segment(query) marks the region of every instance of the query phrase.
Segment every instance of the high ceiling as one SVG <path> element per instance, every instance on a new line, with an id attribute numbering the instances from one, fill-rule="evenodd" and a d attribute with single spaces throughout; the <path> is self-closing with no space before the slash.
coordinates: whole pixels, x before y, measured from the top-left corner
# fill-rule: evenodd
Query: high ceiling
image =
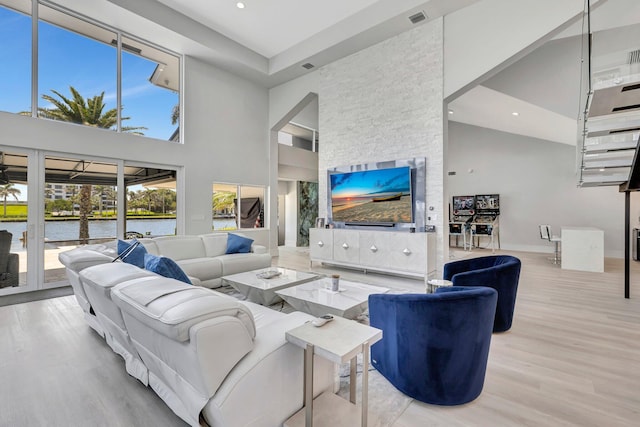
<path id="1" fill-rule="evenodd" d="M 56 0 L 71 9 L 114 25 L 173 50 L 207 61 L 236 74 L 270 87 L 280 84 L 309 72 L 301 66 L 309 61 L 317 68 L 414 27 L 407 17 L 422 11 L 428 18 L 423 22 L 453 13 L 482 0 L 244 0 L 245 9 L 236 8 L 237 0 L 94 0 Z M 556 36 L 556 45 L 551 42 L 508 66 L 501 64 L 502 70 L 451 102 L 449 108 L 453 110 L 450 120 L 572 145 L 577 142 L 576 121 L 579 111 L 580 48 L 579 35 L 583 30 L 583 22 L 577 22 Z M 592 31 L 611 34 L 600 43 L 595 39 L 594 51 L 603 57 L 594 58 L 594 66 L 604 65 L 611 60 L 609 53 L 623 53 L 640 39 L 633 31 L 631 37 L 615 36 L 616 30 L 640 23 L 640 0 L 600 0 L 592 15 Z"/>
<path id="2" fill-rule="evenodd" d="M 168 48 L 210 61 L 223 68 L 271 87 L 309 72 L 302 65 L 308 63 L 318 67 L 363 49 L 407 30 L 416 25 L 408 18 L 422 12 L 426 17 L 423 23 L 463 8 L 480 0 L 269 0 L 244 0 L 245 9 L 236 8 L 237 0 L 103 0 L 92 0 L 106 4 L 101 14 L 116 16 L 121 28 L 132 25 L 136 18 L 145 17 L 147 22 L 137 22 L 135 26 L 137 34 L 144 32 L 153 36 L 153 40 Z M 80 0 L 57 0 L 66 3 L 74 3 L 73 9 L 94 16 L 96 7 L 86 5 Z"/>
<path id="3" fill-rule="evenodd" d="M 245 7 L 241 9 L 237 7 L 237 0 L 156 0 L 174 10 L 216 31 L 267 58 L 273 58 L 302 44 L 310 53 L 316 53 L 311 42 L 318 48 L 325 49 L 342 42 L 362 32 L 378 26 L 402 14 L 406 19 L 414 12 L 424 11 L 430 18 L 437 17 L 474 2 L 475 0 L 324 0 L 243 0 Z M 410 28 L 408 21 L 399 28 Z"/>
<path id="4" fill-rule="evenodd" d="M 290 0 L 244 0 L 245 9 L 237 8 L 235 0 L 157 0 L 169 7 L 219 32 L 233 40 L 266 57 L 270 58 L 354 15 L 360 14 L 375 3 L 384 3 L 384 1 L 368 0 L 334 0 L 312 1 Z M 393 0 L 386 1 L 393 4 Z"/>
<path id="5" fill-rule="evenodd" d="M 353 44 L 359 34 L 366 33 L 369 44 L 412 27 L 407 17 L 416 12 L 424 12 L 429 19 L 448 14 L 475 2 L 475 0 L 424 1 L 420 0 L 270 0 L 244 0 L 245 9 L 236 8 L 237 0 L 158 0 L 159 2 L 268 59 L 269 63 L 268 75 L 288 75 L 287 68 L 301 75 L 300 65 L 306 61 L 318 66 L 349 53 L 341 47 L 345 44 L 351 44 L 351 50 L 367 47 Z M 581 48 L 580 34 L 584 31 L 584 22 L 577 22 L 557 36 L 555 40 L 567 40 L 545 46 L 532 53 L 453 101 L 449 107 L 453 114 L 449 114 L 450 120 L 575 146 L 578 135 L 576 121 L 579 113 Z M 606 0 L 593 10 L 591 18 L 592 31 L 602 34 L 608 33 L 607 39 L 594 46 L 594 66 L 600 66 L 612 52 L 628 50 L 629 46 L 620 46 L 619 40 L 637 40 L 633 32 L 631 37 L 612 36 L 612 29 L 640 23 L 640 2 L 632 0 Z"/>
<path id="6" fill-rule="evenodd" d="M 583 42 L 581 34 L 587 23 L 581 21 L 575 23 L 553 39 L 467 92 L 449 104 L 449 120 L 575 146 L 579 135 L 577 119 L 584 109 L 585 94 L 580 91 Z M 628 52 L 640 48 L 640 0 L 606 0 L 591 12 L 591 29 L 593 36 L 592 69 L 596 76 L 603 71 L 627 62 Z"/>

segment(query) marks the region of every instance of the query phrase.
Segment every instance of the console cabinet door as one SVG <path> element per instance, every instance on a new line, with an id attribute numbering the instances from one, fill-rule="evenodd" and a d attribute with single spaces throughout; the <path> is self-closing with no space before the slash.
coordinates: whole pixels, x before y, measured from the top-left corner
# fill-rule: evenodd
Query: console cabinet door
<path id="1" fill-rule="evenodd" d="M 391 245 L 390 246 L 389 236 L 393 233 L 386 232 L 366 231 L 362 231 L 359 233 L 360 239 L 360 264 L 364 266 L 387 269 L 392 267 L 389 264 L 389 260 Z"/>
<path id="2" fill-rule="evenodd" d="M 324 260 L 331 261 L 333 258 L 333 230 L 329 229 L 322 229 L 312 228 L 310 231 L 310 239 L 309 243 L 310 247 L 310 258 L 313 260 Z"/>
<path id="3" fill-rule="evenodd" d="M 334 229 L 334 241 L 333 260 L 342 262 L 357 264 L 359 263 L 359 232 L 357 231 L 340 229 L 341 230 Z"/>
<path id="4" fill-rule="evenodd" d="M 424 274 L 427 270 L 426 266 L 427 264 L 426 237 L 426 233 L 392 233 L 389 237 L 389 244 L 392 249 L 389 258 L 390 269 Z"/>

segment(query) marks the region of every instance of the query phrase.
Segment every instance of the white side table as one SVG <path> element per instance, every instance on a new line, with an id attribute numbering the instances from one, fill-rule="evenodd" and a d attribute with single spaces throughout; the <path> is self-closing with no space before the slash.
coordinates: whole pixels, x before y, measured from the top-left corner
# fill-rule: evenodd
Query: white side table
<path id="1" fill-rule="evenodd" d="M 441 287 L 446 287 L 454 285 L 451 281 L 442 279 L 431 279 L 427 281 L 426 292 L 427 293 L 435 293 L 436 289 L 440 288 Z"/>
<path id="2" fill-rule="evenodd" d="M 382 331 L 378 329 L 336 316 L 333 320 L 321 327 L 316 327 L 308 323 L 286 332 L 286 340 L 304 349 L 304 407 L 285 422 L 284 427 L 303 426 L 310 427 L 315 424 L 322 426 L 344 426 L 352 427 L 358 425 L 358 417 L 362 427 L 367 426 L 368 403 L 368 385 L 369 349 L 371 345 L 382 339 Z M 350 403 L 331 392 L 325 392 L 313 400 L 313 360 L 314 354 L 339 364 L 350 361 Z M 358 353 L 363 353 L 362 382 L 362 397 L 361 414 L 358 414 L 356 403 L 356 358 Z"/>

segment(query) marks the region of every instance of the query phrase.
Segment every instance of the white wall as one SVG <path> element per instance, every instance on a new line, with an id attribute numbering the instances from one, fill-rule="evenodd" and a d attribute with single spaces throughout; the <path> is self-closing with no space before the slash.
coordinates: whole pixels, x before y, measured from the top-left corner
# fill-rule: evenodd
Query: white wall
<path id="1" fill-rule="evenodd" d="M 284 211 L 279 214 L 285 218 L 284 236 L 285 236 L 284 246 L 296 247 L 297 237 L 298 202 L 297 193 L 297 182 L 293 181 L 278 181 L 278 195 L 284 197 L 285 208 Z"/>
<path id="2" fill-rule="evenodd" d="M 578 188 L 574 171 L 575 159 L 575 147 L 458 123 L 450 122 L 448 136 L 448 171 L 456 171 L 456 176 L 447 176 L 448 202 L 453 195 L 500 194 L 501 211 L 500 222 L 500 237 L 502 248 L 516 250 L 540 252 L 552 252 L 553 246 L 539 238 L 538 224 L 550 224 L 555 234 L 560 234 L 561 226 L 588 226 L 603 229 L 605 236 L 605 255 L 611 257 L 624 257 L 624 194 L 618 192 L 616 187 Z M 632 224 L 636 223 L 639 210 L 637 206 L 632 212 Z"/>
<path id="3" fill-rule="evenodd" d="M 435 207 L 431 213 L 437 215 L 437 220 L 432 222 L 437 226 L 439 239 L 438 264 L 441 268 L 447 248 L 443 244 L 443 111 L 443 80 L 442 19 L 425 24 L 321 68 L 319 92 L 319 129 L 323 140 L 319 154 L 319 217 L 327 217 L 327 177 L 325 171 L 329 168 L 346 165 L 415 157 L 427 157 L 427 205 Z"/>
<path id="4" fill-rule="evenodd" d="M 297 182 L 293 181 L 289 181 L 287 184 L 287 191 L 285 199 L 286 211 L 286 216 L 287 220 L 285 228 L 285 246 L 296 247 L 297 245 L 298 217 L 298 205 Z"/>
<path id="5" fill-rule="evenodd" d="M 311 92 L 318 93 L 319 83 L 319 74 L 317 70 L 278 86 L 274 87 L 269 90 L 269 130 L 287 114 L 306 96 Z"/>
<path id="6" fill-rule="evenodd" d="M 521 57 L 558 31 L 566 27 L 582 16 L 584 0 L 546 0 L 524 1 L 502 0 L 483 0 L 446 16 L 444 28 L 445 72 L 445 97 L 449 97 L 488 73 L 495 71 L 496 67 L 513 61 L 516 56 Z M 597 0 L 590 3 L 596 4 L 607 0 Z"/>
<path id="7" fill-rule="evenodd" d="M 316 99 L 310 103 L 297 115 L 290 121 L 307 127 L 313 129 L 318 129 L 318 100 Z"/>
<path id="8" fill-rule="evenodd" d="M 185 158 L 186 212 L 186 234 L 210 233 L 212 220 L 211 205 L 211 186 L 214 181 L 269 186 L 269 134 L 267 130 L 268 95 L 267 90 L 251 82 L 216 68 L 194 58 L 186 58 L 185 69 L 185 142 L 184 147 L 187 153 Z M 269 246 L 270 233 L 265 229 L 246 230 L 256 242 Z M 271 215 L 271 203 L 266 205 L 265 218 Z M 277 238 L 274 219 L 273 229 L 273 238 Z M 277 191 L 273 188 L 274 200 Z"/>
<path id="9" fill-rule="evenodd" d="M 93 156 L 184 167 L 185 230 L 188 235 L 211 232 L 212 217 L 211 202 L 211 186 L 214 181 L 268 186 L 269 180 L 269 157 L 267 123 L 268 111 L 268 91 L 263 88 L 188 56 L 185 60 L 184 119 L 184 144 L 179 144 L 110 131 L 0 112 L 0 144 L 19 147 L 47 150 L 70 154 L 74 156 Z M 258 243 L 266 244 L 270 241 L 267 230 L 248 230 Z"/>

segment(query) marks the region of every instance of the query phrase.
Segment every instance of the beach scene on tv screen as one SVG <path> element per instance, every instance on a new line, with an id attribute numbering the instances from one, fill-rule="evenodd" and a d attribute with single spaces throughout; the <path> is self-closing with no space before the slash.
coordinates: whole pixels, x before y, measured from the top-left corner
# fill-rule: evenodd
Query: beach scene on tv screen
<path id="1" fill-rule="evenodd" d="M 412 223 L 412 212 L 410 167 L 399 167 L 397 168 L 382 169 L 344 173 L 330 174 L 332 217 L 333 221 L 343 222 L 376 223 Z"/>

